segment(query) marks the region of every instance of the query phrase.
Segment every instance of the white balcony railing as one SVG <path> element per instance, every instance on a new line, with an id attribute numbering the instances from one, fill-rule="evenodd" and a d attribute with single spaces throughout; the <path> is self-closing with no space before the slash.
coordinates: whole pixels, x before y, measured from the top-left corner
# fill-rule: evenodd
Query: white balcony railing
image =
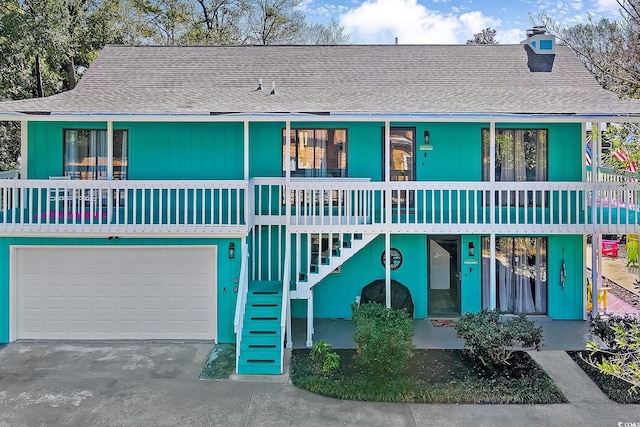
<path id="1" fill-rule="evenodd" d="M 0 180 L 0 232 L 27 233 L 54 232 L 84 232 L 129 234 L 142 233 L 182 234 L 187 233 L 214 234 L 226 233 L 231 234 L 246 233 L 247 228 L 245 206 L 248 185 L 246 181 L 102 181 L 52 180 Z"/>
<path id="2" fill-rule="evenodd" d="M 527 234 L 532 233 L 618 233 L 637 232 L 639 221 L 637 199 L 640 188 L 637 183 L 602 182 L 595 184 L 583 182 L 396 182 L 389 183 L 342 180 L 314 181 L 292 181 L 285 191 L 283 179 L 255 179 L 255 204 L 253 212 L 257 224 L 271 224 L 284 221 L 285 197 L 289 197 L 291 209 L 289 231 L 336 232 L 453 233 L 487 233 L 491 232 Z"/>
<path id="3" fill-rule="evenodd" d="M 290 232 L 490 233 L 637 233 L 640 222 L 638 200 L 640 185 L 636 182 L 601 182 L 594 184 L 586 182 L 371 182 L 361 179 L 291 181 L 287 188 L 283 178 L 256 178 L 249 181 L 87 181 L 61 180 L 0 180 L 0 235 L 80 232 L 115 235 L 143 233 L 217 235 L 225 234 L 246 235 L 253 225 L 286 225 Z M 287 196 L 291 210 L 286 216 Z"/>

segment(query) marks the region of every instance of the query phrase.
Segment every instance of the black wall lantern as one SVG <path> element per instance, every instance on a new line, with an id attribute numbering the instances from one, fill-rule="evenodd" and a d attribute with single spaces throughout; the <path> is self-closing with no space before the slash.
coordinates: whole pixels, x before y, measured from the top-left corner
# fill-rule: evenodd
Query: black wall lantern
<path id="1" fill-rule="evenodd" d="M 230 242 L 228 251 L 229 249 L 228 255 L 229 259 L 233 259 L 235 256 L 235 244 L 234 242 Z"/>
<path id="2" fill-rule="evenodd" d="M 423 143 L 418 148 L 422 151 L 428 151 L 433 150 L 433 146 L 431 144 L 430 138 L 430 134 L 428 130 L 424 130 L 424 138 Z"/>
<path id="3" fill-rule="evenodd" d="M 469 242 L 468 245 L 468 256 L 470 257 L 474 257 L 475 253 L 475 250 L 473 242 Z"/>

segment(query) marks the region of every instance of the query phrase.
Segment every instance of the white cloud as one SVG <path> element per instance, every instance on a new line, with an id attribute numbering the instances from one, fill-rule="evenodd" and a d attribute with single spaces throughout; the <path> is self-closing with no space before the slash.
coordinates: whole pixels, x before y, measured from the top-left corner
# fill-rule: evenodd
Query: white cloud
<path id="1" fill-rule="evenodd" d="M 472 34 L 479 32 L 488 27 L 494 28 L 500 25 L 501 23 L 500 19 L 496 19 L 489 17 L 484 16 L 482 12 L 478 11 L 474 11 L 472 12 L 468 12 L 460 15 L 459 19 Z"/>
<path id="2" fill-rule="evenodd" d="M 496 37 L 500 44 L 517 44 L 526 38 L 526 31 L 521 27 L 517 27 L 519 28 L 515 28 L 504 30 L 497 30 Z"/>
<path id="3" fill-rule="evenodd" d="M 418 4 L 416 0 L 369 0 L 343 14 L 340 19 L 340 23 L 345 27 L 345 32 L 352 34 L 352 42 L 359 43 L 393 43 L 396 36 L 401 44 L 446 44 L 463 43 L 477 32 L 487 27 L 494 27 L 500 24 L 500 20 L 486 16 L 480 11 L 467 12 L 460 15 L 429 10 L 425 6 Z"/>
<path id="4" fill-rule="evenodd" d="M 597 10 L 600 11 L 617 12 L 620 8 L 620 6 L 616 0 L 597 0 L 596 4 L 597 6 Z"/>

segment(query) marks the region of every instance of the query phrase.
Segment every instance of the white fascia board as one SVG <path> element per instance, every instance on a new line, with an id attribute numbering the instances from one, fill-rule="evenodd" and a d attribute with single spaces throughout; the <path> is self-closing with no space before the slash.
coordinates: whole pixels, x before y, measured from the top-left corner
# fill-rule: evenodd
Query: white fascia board
<path id="1" fill-rule="evenodd" d="M 469 122 L 473 123 L 493 121 L 503 123 L 546 122 L 581 123 L 586 121 L 627 122 L 640 123 L 640 116 L 632 116 L 621 114 L 578 115 L 574 114 L 514 114 L 492 113 L 339 113 L 325 114 L 291 113 L 246 113 L 209 115 L 209 114 L 104 114 L 82 114 L 72 113 L 41 115 L 18 113 L 0 113 L 0 121 L 19 121 L 60 122 L 64 121 L 83 122 L 168 122 L 270 122 L 278 121 L 305 122 L 383 122 L 387 121 L 396 122 Z"/>

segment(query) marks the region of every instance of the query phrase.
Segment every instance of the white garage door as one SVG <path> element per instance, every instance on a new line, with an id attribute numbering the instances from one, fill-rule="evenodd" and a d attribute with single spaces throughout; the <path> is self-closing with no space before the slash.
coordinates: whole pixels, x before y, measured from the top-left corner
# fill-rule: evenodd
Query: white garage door
<path id="1" fill-rule="evenodd" d="M 17 247 L 14 255 L 13 308 L 15 339 L 216 339 L 217 324 L 216 299 L 216 247 L 56 247 Z"/>

